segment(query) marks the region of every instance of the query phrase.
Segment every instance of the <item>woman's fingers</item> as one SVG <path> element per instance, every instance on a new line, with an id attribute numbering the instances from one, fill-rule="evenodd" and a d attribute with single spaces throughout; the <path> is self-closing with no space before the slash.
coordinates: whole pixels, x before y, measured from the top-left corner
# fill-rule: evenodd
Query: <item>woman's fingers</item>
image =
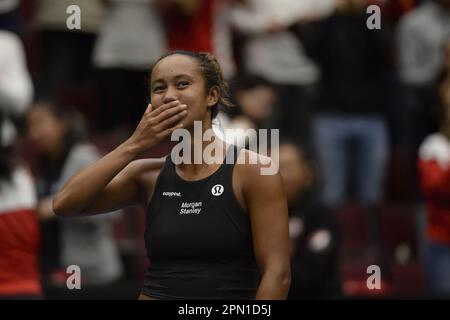
<path id="1" fill-rule="evenodd" d="M 182 112 L 177 112 L 168 118 L 158 124 L 157 129 L 159 131 L 167 130 L 166 129 L 171 127 L 175 124 L 179 122 L 187 115 L 187 111 L 185 110 L 180 111 Z"/>
<path id="2" fill-rule="evenodd" d="M 183 124 L 179 124 L 177 125 L 164 130 L 161 134 L 162 137 L 164 137 L 168 136 L 174 132 L 174 131 L 183 127 Z"/>
<path id="3" fill-rule="evenodd" d="M 162 113 L 163 112 L 171 108 L 177 106 L 180 102 L 177 100 L 175 100 L 168 103 L 164 104 L 161 106 L 155 109 L 150 113 L 151 117 L 155 117 Z"/>
<path id="4" fill-rule="evenodd" d="M 172 107 L 162 112 L 157 116 L 153 118 L 156 123 L 161 123 L 167 119 L 186 110 L 187 109 L 187 105 L 183 104 L 182 105 L 178 105 L 174 107 Z"/>
<path id="5" fill-rule="evenodd" d="M 155 109 L 149 104 L 142 119 L 135 132 L 135 137 L 146 145 L 148 143 L 149 145 L 164 138 L 172 133 L 175 129 L 183 127 L 180 122 L 184 119 L 187 114 L 187 105 L 183 104 L 176 100 L 161 106 Z"/>
<path id="6" fill-rule="evenodd" d="M 153 108 L 151 104 L 148 104 L 148 106 L 146 110 L 145 109 L 145 113 L 151 113 L 153 109 Z"/>

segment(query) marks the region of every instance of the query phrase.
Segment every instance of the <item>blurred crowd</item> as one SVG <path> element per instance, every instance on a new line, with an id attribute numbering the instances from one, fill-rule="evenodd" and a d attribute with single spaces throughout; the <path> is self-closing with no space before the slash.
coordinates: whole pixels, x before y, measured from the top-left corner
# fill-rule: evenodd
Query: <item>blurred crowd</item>
<path id="1" fill-rule="evenodd" d="M 218 59 L 230 86 L 234 108 L 221 108 L 215 122 L 215 129 L 280 129 L 279 165 L 288 198 L 293 280 L 289 298 L 406 297 L 450 297 L 450 0 L 21 0 L 0 0 L 0 298 L 136 298 L 147 261 L 143 249 L 143 211 L 133 208 L 98 216 L 64 220 L 55 216 L 51 207 L 52 196 L 70 176 L 119 144 L 133 131 L 149 102 L 149 75 L 155 61 L 166 51 L 179 49 L 212 52 Z M 67 290 L 68 265 L 79 265 L 82 271 L 82 290 Z M 375 264 L 381 269 L 380 288 L 372 290 L 367 286 L 367 268 Z M 81 7 L 81 29 L 68 29 L 67 19 L 74 13 L 66 10 L 71 4 Z M 148 156 L 161 156 L 169 150 L 170 144 L 149 150 Z M 246 146 L 251 142 L 241 136 L 226 137 Z"/>

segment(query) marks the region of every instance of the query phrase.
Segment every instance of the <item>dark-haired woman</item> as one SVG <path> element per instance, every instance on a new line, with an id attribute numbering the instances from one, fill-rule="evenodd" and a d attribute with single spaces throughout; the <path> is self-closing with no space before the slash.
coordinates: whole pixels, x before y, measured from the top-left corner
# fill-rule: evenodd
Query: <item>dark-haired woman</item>
<path id="1" fill-rule="evenodd" d="M 69 177 L 82 168 L 93 163 L 101 157 L 98 150 L 86 140 L 86 131 L 83 124 L 84 120 L 80 114 L 66 107 L 49 103 L 36 103 L 27 114 L 27 132 L 37 154 L 37 160 L 36 177 L 39 202 L 37 207 L 42 229 L 42 240 L 40 256 L 40 265 L 45 287 L 52 291 L 46 290 L 47 297 L 52 298 L 58 296 L 57 287 L 62 285 L 65 289 L 65 279 L 67 267 L 74 264 L 81 268 L 81 294 L 90 295 L 89 288 L 98 291 L 119 279 L 122 273 L 122 266 L 117 248 L 113 238 L 112 229 L 113 216 L 108 215 L 93 217 L 87 217 L 70 221 L 58 219 L 52 211 L 52 199 L 58 189 Z"/>
<path id="2" fill-rule="evenodd" d="M 80 171 L 67 182 L 54 199 L 53 204 L 55 213 L 66 218 L 99 213 L 131 205 L 140 205 L 147 209 L 145 239 L 150 265 L 146 273 L 140 299 L 285 299 L 290 285 L 290 267 L 287 205 L 280 174 L 262 175 L 263 168 L 270 160 L 249 151 L 225 144 L 216 137 L 210 142 L 201 141 L 195 133 L 195 121 L 201 121 L 203 133 L 210 128 L 219 103 L 227 106 L 227 90 L 220 67 L 216 59 L 210 54 L 176 50 L 165 55 L 155 64 L 151 74 L 151 102 L 136 129 L 129 139 L 94 164 Z M 154 146 L 179 128 L 185 128 L 192 138 L 190 146 L 192 151 L 199 146 L 203 152 L 213 144 L 222 156 L 219 163 L 208 164 L 203 157 L 200 162 L 195 162 L 195 153 L 190 152 L 190 161 L 175 164 L 171 156 L 161 159 L 149 159 L 135 160 L 141 153 Z M 253 155 L 258 161 L 254 164 L 249 164 L 248 158 Z"/>

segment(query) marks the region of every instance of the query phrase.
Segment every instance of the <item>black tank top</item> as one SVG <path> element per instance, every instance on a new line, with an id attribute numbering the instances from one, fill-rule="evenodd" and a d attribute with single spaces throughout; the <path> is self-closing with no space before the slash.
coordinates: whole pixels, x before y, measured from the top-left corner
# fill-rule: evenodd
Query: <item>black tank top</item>
<path id="1" fill-rule="evenodd" d="M 150 265 L 146 272 L 142 292 L 149 296 L 164 299 L 254 299 L 260 277 L 254 254 L 249 216 L 240 206 L 233 192 L 232 183 L 233 168 L 240 150 L 233 145 L 228 148 L 226 158 L 234 160 L 224 162 L 215 173 L 203 179 L 195 181 L 185 181 L 175 172 L 175 165 L 169 155 L 158 177 L 153 196 L 146 213 L 145 243 Z"/>

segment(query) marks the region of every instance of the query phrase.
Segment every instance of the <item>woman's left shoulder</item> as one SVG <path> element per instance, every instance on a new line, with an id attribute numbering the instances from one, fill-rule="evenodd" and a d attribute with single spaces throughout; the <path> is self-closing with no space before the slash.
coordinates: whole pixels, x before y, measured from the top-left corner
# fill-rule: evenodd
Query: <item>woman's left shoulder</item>
<path id="1" fill-rule="evenodd" d="M 268 156 L 260 154 L 251 150 L 246 149 L 242 148 L 237 156 L 236 167 L 237 172 L 238 176 L 242 177 L 246 180 L 250 179 L 250 181 L 263 181 L 268 179 L 272 176 L 278 175 L 279 171 L 275 161 Z"/>

